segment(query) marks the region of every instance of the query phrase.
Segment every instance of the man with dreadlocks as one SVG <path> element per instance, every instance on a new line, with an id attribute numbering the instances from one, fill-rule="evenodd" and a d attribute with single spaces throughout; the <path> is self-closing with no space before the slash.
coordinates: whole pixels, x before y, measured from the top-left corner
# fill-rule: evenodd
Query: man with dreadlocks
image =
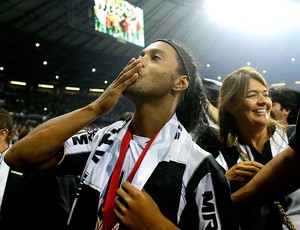
<path id="1" fill-rule="evenodd" d="M 238 228 L 233 215 L 229 188 L 226 178 L 211 154 L 199 147 L 192 139 L 188 133 L 199 123 L 204 123 L 206 108 L 205 104 L 206 98 L 198 71 L 197 65 L 187 49 L 175 42 L 170 40 L 160 39 L 147 46 L 140 54 L 138 58 L 132 58 L 119 75 L 98 99 L 84 107 L 45 122 L 33 130 L 24 138 L 15 144 L 6 155 L 5 160 L 12 167 L 27 170 L 41 170 L 55 167 L 56 173 L 64 173 L 81 174 L 81 180 L 69 220 L 70 229 L 115 229 L 122 228 L 123 223 L 116 220 L 114 203 L 118 186 L 126 181 L 139 189 L 145 189 L 157 204 L 161 212 L 170 220 L 170 225 L 174 224 L 183 229 L 228 229 L 233 230 Z M 128 119 L 116 122 L 88 136 L 85 144 L 80 144 L 78 140 L 84 139 L 78 131 L 100 116 L 109 113 L 123 95 L 134 103 L 135 109 L 133 116 Z"/>

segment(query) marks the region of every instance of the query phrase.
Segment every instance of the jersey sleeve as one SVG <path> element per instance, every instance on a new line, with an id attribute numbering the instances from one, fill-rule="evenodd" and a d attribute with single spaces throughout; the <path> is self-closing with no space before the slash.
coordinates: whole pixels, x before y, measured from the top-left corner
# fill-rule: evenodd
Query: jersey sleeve
<path id="1" fill-rule="evenodd" d="M 81 175 L 92 148 L 95 135 L 100 129 L 94 129 L 92 130 L 88 130 L 77 133 L 67 140 L 64 144 L 59 150 L 56 155 L 56 157 L 58 164 L 56 168 L 56 173 L 59 175 L 73 175 L 77 176 Z"/>
<path id="2" fill-rule="evenodd" d="M 233 207 L 231 197 L 231 193 L 228 181 L 225 176 L 225 175 L 218 164 L 212 156 L 206 158 L 199 169 L 197 169 L 203 172 L 203 176 L 200 181 L 197 187 L 196 192 L 196 202 L 202 206 L 198 208 L 199 212 L 200 224 L 201 229 L 223 229 L 221 230 L 229 229 L 233 230 L 239 228 Z M 204 169 L 208 171 L 202 171 Z"/>
<path id="3" fill-rule="evenodd" d="M 228 230 L 236 230 L 240 229 L 237 220 L 233 207 L 231 197 L 231 193 L 228 181 L 220 167 L 212 155 L 208 155 L 200 164 L 192 176 L 186 188 L 186 198 L 187 204 L 184 211 L 183 211 L 180 225 L 181 229 L 205 229 Z"/>

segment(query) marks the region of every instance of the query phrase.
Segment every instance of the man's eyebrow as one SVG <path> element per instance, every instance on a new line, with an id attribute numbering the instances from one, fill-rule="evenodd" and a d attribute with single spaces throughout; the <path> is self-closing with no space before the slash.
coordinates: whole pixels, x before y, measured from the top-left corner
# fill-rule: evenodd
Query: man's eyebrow
<path id="1" fill-rule="evenodd" d="M 162 50 L 157 48 L 152 48 L 154 49 L 146 49 L 140 52 L 142 53 L 139 54 L 142 54 L 146 52 L 154 53 L 158 53 L 164 56 L 167 56 L 166 52 Z"/>

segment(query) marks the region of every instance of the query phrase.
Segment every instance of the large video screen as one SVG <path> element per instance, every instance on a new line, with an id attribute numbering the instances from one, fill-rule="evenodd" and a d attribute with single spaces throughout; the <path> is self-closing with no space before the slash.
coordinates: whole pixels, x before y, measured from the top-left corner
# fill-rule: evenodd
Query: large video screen
<path id="1" fill-rule="evenodd" d="M 145 43 L 144 34 L 144 25 L 143 10 L 124 0 L 94 0 L 94 26 L 95 30 L 125 41 L 132 43 L 139 46 L 144 47 Z"/>

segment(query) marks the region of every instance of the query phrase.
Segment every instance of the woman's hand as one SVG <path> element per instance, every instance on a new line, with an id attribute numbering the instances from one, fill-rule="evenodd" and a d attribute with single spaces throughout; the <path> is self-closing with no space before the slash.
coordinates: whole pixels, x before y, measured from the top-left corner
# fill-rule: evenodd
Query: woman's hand
<path id="1" fill-rule="evenodd" d="M 236 164 L 228 170 L 226 172 L 226 176 L 230 183 L 231 187 L 233 191 L 241 187 L 246 183 L 250 181 L 259 171 L 259 170 L 265 166 L 260 163 L 253 161 L 243 161 L 245 162 L 240 162 Z"/>

